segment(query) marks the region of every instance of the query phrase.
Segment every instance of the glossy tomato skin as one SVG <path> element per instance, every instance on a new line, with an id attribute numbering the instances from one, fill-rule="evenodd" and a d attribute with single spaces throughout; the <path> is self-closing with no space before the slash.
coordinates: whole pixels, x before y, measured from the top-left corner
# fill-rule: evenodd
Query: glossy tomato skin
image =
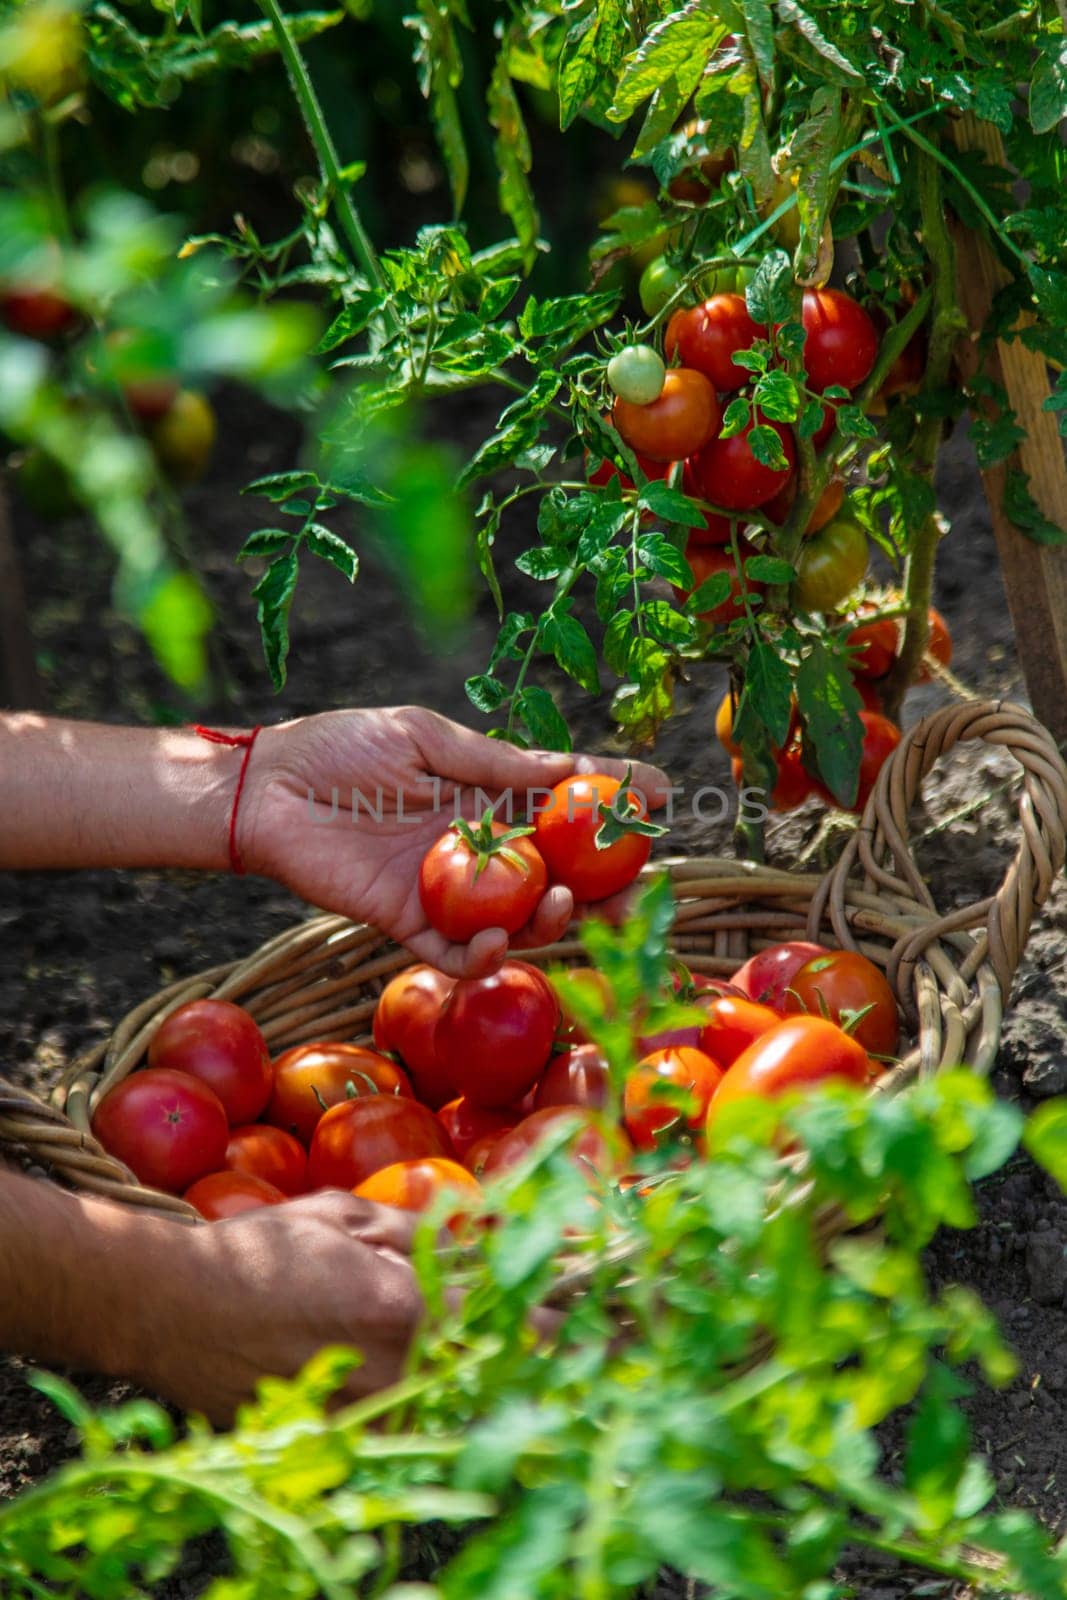
<path id="1" fill-rule="evenodd" d="M 298 1139 L 281 1128 L 265 1124 L 250 1124 L 232 1129 L 225 1153 L 224 1164 L 226 1170 L 258 1178 L 272 1185 L 288 1197 L 304 1193 L 307 1186 L 307 1152 Z"/>
<path id="2" fill-rule="evenodd" d="M 366 1047 L 347 1043 L 325 1042 L 296 1046 L 282 1053 L 273 1064 L 273 1088 L 266 1112 L 266 1121 L 294 1136 L 307 1147 L 325 1110 L 352 1098 L 377 1093 L 414 1098 L 412 1086 L 405 1072 L 386 1057 Z"/>
<path id="3" fill-rule="evenodd" d="M 148 1047 L 148 1066 L 180 1070 L 202 1079 L 218 1096 L 232 1125 L 254 1122 L 264 1109 L 271 1090 L 272 1076 L 269 1052 L 262 1034 L 248 1013 L 230 1002 L 202 998 L 180 1007 L 161 1025 Z"/>
<path id="4" fill-rule="evenodd" d="M 518 1111 L 512 1108 L 497 1110 L 477 1105 L 460 1096 L 448 1103 L 436 1113 L 448 1137 L 458 1160 L 464 1162 L 469 1148 L 487 1136 L 498 1137 L 515 1125 L 520 1118 Z"/>
<path id="5" fill-rule="evenodd" d="M 227 1170 L 212 1173 L 201 1178 L 187 1189 L 183 1198 L 197 1209 L 207 1221 L 218 1221 L 269 1206 L 284 1203 L 288 1196 L 271 1183 L 248 1173 Z"/>
<path id="6" fill-rule="evenodd" d="M 728 393 L 739 388 L 750 379 L 747 369 L 733 361 L 734 353 L 748 351 L 756 341 L 769 337 L 767 328 L 756 323 L 749 314 L 744 296 L 734 293 L 714 294 L 698 306 L 675 312 L 668 323 L 664 340 L 664 351 L 669 362 L 676 354 L 681 365 L 703 373 L 719 393 Z"/>
<path id="7" fill-rule="evenodd" d="M 535 840 L 547 866 L 551 881 L 569 887 L 578 903 L 599 902 L 629 885 L 649 859 L 652 839 L 635 832 L 598 849 L 595 838 L 602 824 L 600 806 L 621 810 L 624 802 L 618 798 L 621 787 L 619 780 L 602 773 L 568 777 L 554 787 L 551 797 L 537 816 Z M 648 816 L 642 795 L 631 788 L 626 794 L 642 820 Z"/>
<path id="8" fill-rule="evenodd" d="M 608 360 L 606 374 L 609 386 L 617 397 L 638 405 L 653 403 L 661 395 L 665 373 L 664 362 L 658 351 L 647 345 L 630 345 L 619 350 Z"/>
<path id="9" fill-rule="evenodd" d="M 540 1109 L 532 1113 L 496 1142 L 485 1160 L 484 1175 L 487 1179 L 515 1167 L 527 1159 L 547 1133 L 557 1128 L 562 1121 L 570 1122 L 576 1136 L 569 1149 L 572 1161 L 592 1183 L 597 1175 L 616 1176 L 624 1171 L 633 1151 L 624 1136 L 594 1111 L 572 1106 L 555 1106 Z"/>
<path id="10" fill-rule="evenodd" d="M 608 1062 L 597 1045 L 587 1043 L 576 1045 L 551 1059 L 535 1091 L 534 1107 L 539 1110 L 547 1107 L 570 1105 L 602 1111 L 608 1103 L 610 1090 L 610 1076 Z"/>
<path id="11" fill-rule="evenodd" d="M 439 1057 L 455 1081 L 459 1093 L 476 1105 L 501 1109 L 515 1104 L 531 1088 L 549 1058 L 559 1019 L 559 1002 L 542 972 L 526 963 L 509 960 L 488 977 L 458 981 L 441 1014 L 435 1038 Z"/>
<path id="12" fill-rule="evenodd" d="M 897 725 L 880 713 L 863 711 L 859 715 L 864 732 L 856 800 L 850 809 L 860 812 L 864 810 L 876 783 L 881 770 L 889 756 L 901 741 L 901 731 Z"/>
<path id="13" fill-rule="evenodd" d="M 202 1080 L 169 1068 L 151 1068 L 133 1073 L 102 1097 L 92 1116 L 92 1132 L 108 1152 L 126 1164 L 144 1185 L 178 1194 L 207 1173 L 222 1167 L 229 1133 L 225 1109 L 215 1092 Z"/>
<path id="14" fill-rule="evenodd" d="M 713 626 L 720 626 L 744 616 L 743 585 L 731 550 L 694 543 L 690 540 L 686 545 L 685 557 L 693 573 L 694 583 L 692 591 L 684 591 L 672 586 L 676 598 L 683 603 L 710 578 L 724 572 L 730 580 L 730 589 L 726 599 L 699 614 L 701 621 Z M 745 540 L 738 540 L 738 552 L 742 563 L 756 551 Z M 766 588 L 764 584 L 745 579 L 749 595 L 762 595 Z"/>
<path id="15" fill-rule="evenodd" d="M 636 1149 L 650 1152 L 667 1136 L 703 1130 L 711 1099 L 723 1078 L 722 1066 L 702 1050 L 686 1046 L 677 1046 L 655 1051 L 644 1058 L 626 1080 L 623 1097 L 623 1124 Z"/>
<path id="16" fill-rule="evenodd" d="M 404 970 L 388 983 L 380 996 L 374 1017 L 373 1036 L 377 1049 L 395 1052 L 411 1076 L 418 1098 L 435 1110 L 459 1093 L 446 1066 L 439 1060 L 434 1039 L 437 1022 L 456 981 L 425 964 L 418 964 Z"/>
<path id="17" fill-rule="evenodd" d="M 697 1002 L 708 1018 L 700 1034 L 698 1048 L 718 1063 L 724 1070 L 729 1069 L 746 1049 L 781 1020 L 778 1014 L 769 1007 L 741 997 L 719 996 Z"/>
<path id="18" fill-rule="evenodd" d="M 796 940 L 776 944 L 751 956 L 733 975 L 733 983 L 750 998 L 779 1012 L 784 1010 L 786 992 L 795 973 L 810 960 L 827 953 L 824 947 L 812 942 Z"/>
<path id="19" fill-rule="evenodd" d="M 898 626 L 896 618 L 883 618 L 871 622 L 861 623 L 849 632 L 845 643 L 858 652 L 850 661 L 850 671 L 855 675 L 872 680 L 877 680 L 886 676 L 893 666 L 898 651 Z"/>
<path id="20" fill-rule="evenodd" d="M 478 1179 L 483 1176 L 490 1153 L 503 1135 L 499 1134 L 487 1134 L 475 1141 L 462 1158 L 462 1165 Z"/>
<path id="21" fill-rule="evenodd" d="M 394 1163 L 372 1174 L 352 1189 L 355 1195 L 378 1203 L 413 1212 L 424 1212 L 430 1209 L 442 1192 L 455 1191 L 474 1198 L 481 1194 L 481 1186 L 471 1172 L 454 1160 L 437 1157 L 427 1157 Z"/>
<path id="22" fill-rule="evenodd" d="M 711 512 L 705 512 L 702 526 L 689 529 L 688 544 L 692 547 L 703 545 L 724 546 L 730 542 L 732 529 L 730 518 Z M 703 500 L 705 496 L 703 485 L 698 478 L 695 465 L 699 457 L 686 458 L 683 467 L 681 485 L 683 494 L 693 499 Z"/>
<path id="23" fill-rule="evenodd" d="M 761 507 L 776 496 L 786 485 L 795 467 L 796 451 L 792 433 L 783 424 L 760 418 L 760 425 L 772 428 L 778 435 L 788 465 L 783 469 L 770 468 L 758 461 L 748 441 L 754 425 L 751 420 L 740 432 L 727 439 L 715 437 L 699 452 L 694 468 L 697 479 L 703 486 L 703 498 L 722 510 L 743 512 Z"/>
<path id="24" fill-rule="evenodd" d="M 483 929 L 501 928 L 510 935 L 522 928 L 532 917 L 544 893 L 547 881 L 544 861 L 528 836 L 512 838 L 505 847 L 509 855 L 499 852 L 480 857 L 459 832 L 451 828 L 428 850 L 420 866 L 418 882 L 420 903 L 432 928 L 454 943 L 467 943 Z M 490 830 L 495 840 L 510 831 L 504 823 L 493 823 Z"/>
<path id="25" fill-rule="evenodd" d="M 640 301 L 646 316 L 655 317 L 678 290 L 682 282 L 682 275 L 663 255 L 651 260 L 642 271 L 638 289 Z"/>
<path id="26" fill-rule="evenodd" d="M 616 399 L 612 412 L 613 424 L 624 441 L 632 449 L 659 461 L 672 462 L 696 453 L 717 433 L 721 419 L 721 410 L 713 387 L 704 375 L 687 368 L 679 367 L 668 370 L 660 397 L 649 405 L 637 406 L 621 399 Z"/>
<path id="27" fill-rule="evenodd" d="M 848 516 L 842 516 L 829 524 L 803 544 L 796 563 L 797 577 L 792 584 L 792 600 L 797 609 L 807 612 L 829 612 L 837 609 L 859 584 L 867 570 L 868 552 L 867 536 L 862 527 Z"/>
<path id="28" fill-rule="evenodd" d="M 847 1026 L 851 1016 L 866 1009 L 867 1013 L 849 1032 L 869 1055 L 894 1056 L 899 1042 L 899 1021 L 895 996 L 883 973 L 860 952 L 834 951 L 811 959 L 794 975 L 786 1001 L 786 1014 L 801 1013 L 828 1017 L 840 1026 Z"/>
<path id="29" fill-rule="evenodd" d="M 802 321 L 807 337 L 802 355 L 810 386 L 817 393 L 835 384 L 852 391 L 866 380 L 874 366 L 879 346 L 878 332 L 868 313 L 852 297 L 837 288 L 808 289 L 803 294 Z"/>
<path id="30" fill-rule="evenodd" d="M 862 1046 L 831 1022 L 812 1016 L 798 1016 L 781 1019 L 776 1027 L 759 1037 L 730 1067 L 711 1100 L 707 1118 L 707 1134 L 727 1105 L 749 1097 L 772 1098 L 833 1078 L 863 1085 L 869 1078 L 869 1059 Z"/>
<path id="31" fill-rule="evenodd" d="M 432 1112 L 424 1105 L 403 1097 L 375 1095 L 334 1106 L 324 1114 L 312 1138 L 308 1167 L 308 1183 L 311 1190 L 327 1187 L 353 1189 L 378 1170 L 395 1162 L 432 1156 L 455 1158 L 447 1133 Z"/>

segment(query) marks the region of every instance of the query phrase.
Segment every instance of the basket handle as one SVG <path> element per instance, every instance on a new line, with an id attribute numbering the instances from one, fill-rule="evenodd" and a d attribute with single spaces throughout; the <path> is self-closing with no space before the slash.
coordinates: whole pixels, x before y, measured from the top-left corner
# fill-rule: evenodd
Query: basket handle
<path id="1" fill-rule="evenodd" d="M 808 936 L 814 940 L 827 917 L 841 946 L 857 949 L 845 896 L 846 881 L 861 867 L 866 887 L 876 893 L 905 896 L 937 910 L 908 843 L 908 816 L 929 770 L 957 745 L 975 740 L 1008 750 L 1023 770 L 1018 803 L 1021 835 L 1016 853 L 996 894 L 938 918 L 900 937 L 890 954 L 886 973 L 903 1003 L 910 1008 L 916 964 L 930 945 L 961 930 L 984 927 L 961 966 L 961 976 L 968 978 L 988 959 L 1005 1001 L 1024 949 L 1034 913 L 1046 899 L 1064 862 L 1067 809 L 1067 767 L 1050 732 L 1029 712 L 1014 703 L 997 701 L 952 703 L 924 718 L 904 736 L 881 770 L 856 832 L 814 895 L 809 912 Z"/>

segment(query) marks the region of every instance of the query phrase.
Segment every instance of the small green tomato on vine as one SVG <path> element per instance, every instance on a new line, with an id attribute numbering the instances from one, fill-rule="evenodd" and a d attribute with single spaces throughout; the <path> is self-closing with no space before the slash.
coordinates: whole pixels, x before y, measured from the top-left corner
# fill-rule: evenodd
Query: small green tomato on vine
<path id="1" fill-rule="evenodd" d="M 631 345 L 617 351 L 607 363 L 606 375 L 610 387 L 618 398 L 636 405 L 648 405 L 658 400 L 663 390 L 666 370 L 661 356 L 651 346 Z"/>

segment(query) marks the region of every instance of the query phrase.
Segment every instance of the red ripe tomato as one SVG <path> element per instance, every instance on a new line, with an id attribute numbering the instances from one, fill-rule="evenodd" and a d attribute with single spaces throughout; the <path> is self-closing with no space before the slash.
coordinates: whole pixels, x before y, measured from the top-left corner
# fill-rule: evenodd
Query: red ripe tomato
<path id="1" fill-rule="evenodd" d="M 720 425 L 721 411 L 714 389 L 705 376 L 688 368 L 681 367 L 668 370 L 660 398 L 643 407 L 617 398 L 612 409 L 612 422 L 625 443 L 632 449 L 659 461 L 672 462 L 693 454 L 713 438 Z"/>
<path id="2" fill-rule="evenodd" d="M 495 1142 L 485 1161 L 484 1176 L 488 1178 L 513 1168 L 528 1158 L 546 1134 L 565 1122 L 572 1124 L 575 1136 L 569 1147 L 571 1161 L 592 1181 L 597 1175 L 618 1176 L 624 1171 L 633 1151 L 624 1136 L 593 1110 L 570 1106 L 554 1106 L 538 1109 Z"/>
<path id="3" fill-rule="evenodd" d="M 791 431 L 783 424 L 760 418 L 758 425 L 771 428 L 778 436 L 788 465 L 782 470 L 763 465 L 753 453 L 748 440 L 754 425 L 752 420 L 738 433 L 726 439 L 715 437 L 700 451 L 694 470 L 704 489 L 703 497 L 713 505 L 728 511 L 743 511 L 758 508 L 770 500 L 786 485 L 795 465 L 796 451 Z"/>
<path id="4" fill-rule="evenodd" d="M 810 387 L 817 392 L 837 384 L 851 391 L 863 383 L 873 369 L 879 348 L 878 332 L 868 313 L 852 297 L 836 288 L 808 289 L 803 294 L 802 323 L 807 335 L 803 355 Z"/>
<path id="5" fill-rule="evenodd" d="M 424 1212 L 430 1209 L 443 1191 L 454 1191 L 475 1197 L 481 1194 L 481 1186 L 471 1172 L 456 1162 L 446 1158 L 428 1157 L 394 1163 L 372 1174 L 353 1189 L 355 1195 L 381 1204 L 412 1212 Z"/>
<path id="6" fill-rule="evenodd" d="M 805 536 L 810 536 L 819 531 L 836 516 L 844 500 L 845 488 L 844 480 L 832 476 L 812 511 L 805 529 Z M 791 510 L 796 497 L 796 479 L 791 477 L 783 489 L 763 507 L 764 514 L 771 520 L 779 525 L 785 522 Z"/>
<path id="7" fill-rule="evenodd" d="M 614 999 L 609 982 L 599 970 L 591 967 L 575 967 L 567 970 L 566 977 L 572 982 L 577 984 L 583 995 L 606 1016 L 613 1013 Z M 582 1026 L 569 1015 L 561 997 L 561 1021 L 557 1034 L 557 1044 L 587 1044 L 588 1038 Z"/>
<path id="8" fill-rule="evenodd" d="M 309 1189 L 332 1187 L 351 1189 L 375 1172 L 396 1162 L 431 1156 L 453 1159 L 454 1153 L 445 1130 L 429 1108 L 404 1097 L 374 1095 L 333 1106 L 322 1116 L 312 1139 L 308 1168 Z"/>
<path id="9" fill-rule="evenodd" d="M 851 810 L 862 812 L 874 788 L 881 769 L 888 757 L 900 742 L 902 735 L 898 726 L 880 713 L 863 711 L 859 715 L 864 731 L 857 795 Z"/>
<path id="10" fill-rule="evenodd" d="M 730 542 L 732 529 L 730 518 L 711 512 L 706 512 L 703 526 L 689 529 L 688 542 L 690 546 L 708 545 L 723 546 Z M 703 485 L 697 478 L 694 466 L 695 458 L 689 458 L 684 462 L 681 483 L 682 492 L 690 498 L 701 500 L 705 498 Z"/>
<path id="11" fill-rule="evenodd" d="M 134 1072 L 103 1096 L 92 1115 L 91 1131 L 108 1152 L 127 1165 L 144 1185 L 179 1194 L 203 1175 L 222 1167 L 229 1134 L 225 1110 L 217 1095 L 202 1080 L 166 1067 Z"/>
<path id="12" fill-rule="evenodd" d="M 247 1173 L 221 1170 L 202 1177 L 185 1192 L 183 1198 L 197 1209 L 206 1220 L 219 1221 L 268 1206 L 284 1203 L 287 1197 L 279 1188 L 267 1181 Z"/>
<path id="13" fill-rule="evenodd" d="M 261 1179 L 277 1188 L 287 1197 L 305 1193 L 307 1174 L 307 1152 L 298 1139 L 281 1128 L 263 1124 L 250 1124 L 233 1129 L 225 1151 L 224 1166 L 229 1171 L 242 1173 Z"/>
<path id="14" fill-rule="evenodd" d="M 365 1047 L 347 1043 L 325 1042 L 296 1046 L 282 1053 L 273 1064 L 273 1090 L 265 1113 L 268 1121 L 308 1145 L 325 1110 L 351 1099 L 378 1093 L 413 1098 L 412 1087 L 405 1073 L 386 1057 Z"/>
<path id="15" fill-rule="evenodd" d="M 77 320 L 77 315 L 70 303 L 63 295 L 50 288 L 25 285 L 11 285 L 0 294 L 0 315 L 11 332 L 24 337 L 45 341 L 58 337 L 72 328 Z"/>
<path id="16" fill-rule="evenodd" d="M 836 414 L 838 402 L 829 401 L 824 404 L 823 411 L 823 419 L 812 437 L 812 442 L 816 451 L 821 451 L 833 432 L 836 424 Z"/>
<path id="17" fill-rule="evenodd" d="M 754 1041 L 725 1074 L 708 1107 L 707 1126 L 709 1136 L 725 1106 L 750 1097 L 773 1098 L 808 1085 L 834 1079 L 863 1084 L 869 1080 L 868 1056 L 860 1044 L 831 1022 L 820 1017 L 796 1016 L 779 1021 L 778 1025 Z"/>
<path id="18" fill-rule="evenodd" d="M 862 623 L 851 630 L 847 636 L 846 643 L 858 652 L 850 661 L 850 671 L 855 675 L 874 680 L 880 679 L 887 675 L 894 663 L 898 650 L 898 624 L 896 618 L 884 618 L 872 622 Z M 860 612 L 876 609 L 866 604 L 859 607 Z"/>
<path id="19" fill-rule="evenodd" d="M 627 474 L 620 472 L 610 460 L 602 459 L 592 471 L 589 470 L 590 457 L 587 451 L 586 458 L 587 481 L 593 486 L 605 486 L 617 477 L 623 489 L 631 489 L 635 487 L 634 482 Z M 648 480 L 661 480 L 667 478 L 674 463 L 654 460 L 636 451 L 638 463 Z"/>
<path id="20" fill-rule="evenodd" d="M 706 1013 L 707 1020 L 701 1032 L 698 1047 L 725 1069 L 729 1069 L 747 1047 L 780 1021 L 779 1015 L 769 1007 L 743 997 L 717 996 L 707 1000 L 699 1000 L 700 1009 Z"/>
<path id="21" fill-rule="evenodd" d="M 732 983 L 724 979 L 696 972 L 690 972 L 687 982 L 679 974 L 675 974 L 674 985 L 677 992 L 682 996 L 700 1001 L 703 995 L 729 995 L 742 996 L 743 992 Z"/>
<path id="22" fill-rule="evenodd" d="M 929 634 L 925 655 L 944 666 L 948 666 L 952 658 L 952 642 L 948 627 L 944 619 L 936 609 L 931 607 L 928 614 Z M 917 676 L 917 682 L 929 681 L 932 675 L 929 667 L 924 663 Z"/>
<path id="23" fill-rule="evenodd" d="M 256 1023 L 243 1009 L 227 1001 L 200 999 L 181 1006 L 165 1020 L 150 1042 L 147 1055 L 149 1067 L 168 1068 L 188 1073 L 202 1080 L 217 1094 L 232 1125 L 254 1122 L 263 1111 L 271 1091 L 272 1075 L 268 1047 Z"/>
<path id="24" fill-rule="evenodd" d="M 645 820 L 648 814 L 642 794 L 630 788 L 620 800 L 620 781 L 603 773 L 569 777 L 556 785 L 544 809 L 537 815 L 535 839 L 552 881 L 567 886 L 579 903 L 601 901 L 631 884 L 651 854 L 651 838 L 644 834 L 632 831 L 600 848 L 597 839 L 605 820 L 605 808 L 620 818 L 631 813 L 635 820 Z"/>
<path id="25" fill-rule="evenodd" d="M 895 996 L 883 973 L 860 952 L 834 951 L 813 958 L 795 974 L 785 999 L 786 1014 L 801 1013 L 826 1017 L 846 1029 L 868 1054 L 876 1056 L 894 1056 L 899 1040 L 899 1021 Z M 850 1025 L 861 1011 L 866 1013 L 855 1026 Z"/>
<path id="26" fill-rule="evenodd" d="M 493 975 L 457 982 L 440 1016 L 435 1037 L 438 1053 L 463 1097 L 480 1106 L 499 1108 L 511 1106 L 531 1088 L 549 1058 L 559 1018 L 559 1003 L 545 976 L 534 967 L 519 961 L 506 961 Z"/>
<path id="27" fill-rule="evenodd" d="M 749 958 L 733 975 L 733 983 L 750 998 L 779 1012 L 784 1011 L 785 995 L 795 973 L 811 959 L 827 953 L 824 947 L 816 943 L 796 940 L 780 943 L 758 952 Z"/>
<path id="28" fill-rule="evenodd" d="M 853 682 L 862 702 L 864 710 L 873 713 L 883 714 L 883 703 L 877 683 L 862 677 L 855 677 Z"/>
<path id="29" fill-rule="evenodd" d="M 373 1022 L 373 1037 L 377 1048 L 397 1053 L 412 1078 L 418 1098 L 433 1109 L 455 1097 L 458 1091 L 446 1067 L 438 1058 L 434 1037 L 441 1011 L 456 982 L 425 963 L 404 970 L 387 984 L 379 999 Z"/>
<path id="30" fill-rule="evenodd" d="M 476 1178 L 480 1178 L 484 1173 L 490 1154 L 503 1135 L 494 1133 L 484 1135 L 473 1143 L 462 1158 L 462 1163 Z"/>
<path id="31" fill-rule="evenodd" d="M 608 1062 L 596 1045 L 587 1043 L 577 1045 L 553 1057 L 550 1061 L 535 1092 L 534 1107 L 539 1110 L 547 1107 L 571 1105 L 602 1111 L 608 1103 L 610 1076 Z"/>
<path id="32" fill-rule="evenodd" d="M 458 1159 L 464 1161 L 469 1148 L 488 1135 L 495 1138 L 514 1126 L 521 1117 L 516 1109 L 497 1110 L 477 1105 L 460 1096 L 441 1108 L 436 1114 L 447 1134 Z"/>
<path id="33" fill-rule="evenodd" d="M 427 851 L 420 866 L 418 882 L 420 902 L 431 927 L 451 941 L 465 944 L 480 931 L 500 927 L 510 935 L 522 928 L 532 917 L 544 893 L 547 880 L 544 862 L 528 835 L 533 829 L 511 828 L 492 820 L 488 812 L 477 829 L 460 819 Z"/>
<path id="34" fill-rule="evenodd" d="M 656 1051 L 644 1058 L 626 1080 L 623 1098 L 623 1124 L 637 1150 L 650 1151 L 667 1135 L 701 1130 L 706 1120 L 709 1103 L 723 1077 L 721 1065 L 702 1050 L 685 1046 L 677 1046 Z"/>
<path id="35" fill-rule="evenodd" d="M 664 351 L 669 362 L 677 355 L 682 366 L 704 373 L 720 394 L 738 389 L 750 379 L 747 369 L 733 361 L 734 352 L 746 351 L 758 340 L 768 338 L 768 328 L 755 323 L 749 314 L 744 296 L 734 293 L 714 294 L 698 306 L 675 312 L 668 323 L 664 339 Z"/>
<path id="36" fill-rule="evenodd" d="M 774 786 L 768 803 L 771 809 L 779 813 L 785 813 L 796 809 L 812 796 L 823 793 L 821 783 L 804 767 L 802 748 L 798 745 L 776 753 L 776 774 Z M 732 777 L 736 787 L 740 789 L 744 782 L 743 764 L 741 759 L 734 757 L 731 764 Z"/>
<path id="37" fill-rule="evenodd" d="M 690 539 L 686 547 L 685 555 L 694 576 L 693 590 L 685 591 L 672 586 L 676 598 L 683 603 L 709 579 L 719 573 L 726 573 L 730 580 L 730 592 L 725 600 L 698 615 L 702 621 L 714 626 L 724 625 L 744 615 L 743 588 L 732 552 L 725 549 L 696 544 Z M 745 579 L 749 595 L 764 595 L 766 588 L 764 584 Z M 740 539 L 738 549 L 742 562 L 755 551 L 752 546 Z"/>

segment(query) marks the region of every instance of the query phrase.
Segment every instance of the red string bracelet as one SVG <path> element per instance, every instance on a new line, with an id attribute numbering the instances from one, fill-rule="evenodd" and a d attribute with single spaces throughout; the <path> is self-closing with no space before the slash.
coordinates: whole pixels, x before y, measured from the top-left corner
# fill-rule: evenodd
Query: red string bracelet
<path id="1" fill-rule="evenodd" d="M 235 875 L 242 876 L 247 873 L 237 844 L 236 829 L 239 805 L 253 746 L 263 725 L 256 725 L 250 732 L 237 735 L 228 734 L 199 725 L 193 725 L 193 731 L 200 737 L 209 742 L 235 748 L 243 748 L 244 752 L 240 768 L 229 819 L 228 836 L 229 857 L 231 869 Z"/>

